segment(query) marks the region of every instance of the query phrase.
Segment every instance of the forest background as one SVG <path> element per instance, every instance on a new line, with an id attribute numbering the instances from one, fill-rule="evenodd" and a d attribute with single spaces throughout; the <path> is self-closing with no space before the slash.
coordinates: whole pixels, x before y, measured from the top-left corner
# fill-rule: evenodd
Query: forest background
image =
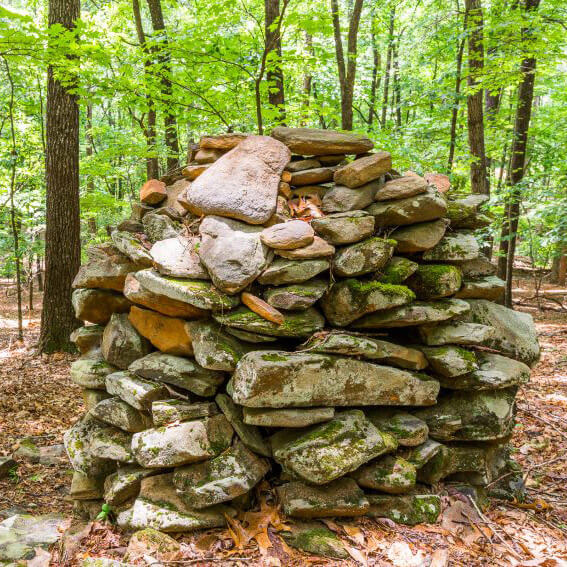
<path id="1" fill-rule="evenodd" d="M 100 0 L 7 0 L 0 7 L 0 278 L 14 278 L 17 289 L 33 290 L 32 282 L 46 286 L 40 347 L 44 352 L 68 348 L 68 334 L 75 324 L 70 304 L 70 285 L 87 245 L 108 239 L 110 228 L 126 216 L 144 180 L 169 174 L 185 164 L 192 145 L 203 135 L 231 131 L 267 133 L 277 124 L 351 130 L 368 134 L 379 148 L 391 152 L 396 169 L 448 174 L 454 191 L 490 194 L 491 225 L 481 231 L 486 250 L 499 265 L 499 275 L 508 281 L 507 303 L 511 305 L 511 277 L 514 254 L 530 256 L 532 268 L 553 268 L 551 277 L 564 286 L 567 263 L 567 62 L 567 5 L 561 0 L 284 0 Z M 33 304 L 33 295 L 21 301 Z"/>

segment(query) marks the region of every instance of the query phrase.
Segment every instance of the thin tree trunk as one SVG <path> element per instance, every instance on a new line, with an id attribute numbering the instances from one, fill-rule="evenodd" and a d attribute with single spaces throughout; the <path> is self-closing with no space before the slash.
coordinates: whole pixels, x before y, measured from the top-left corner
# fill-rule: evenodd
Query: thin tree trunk
<path id="1" fill-rule="evenodd" d="M 455 94 L 451 117 L 450 140 L 448 163 L 448 172 L 451 173 L 453 165 L 454 157 L 456 146 L 456 131 L 460 102 L 462 64 L 465 42 L 465 38 L 464 38 L 457 42 L 456 72 L 455 81 Z"/>
<path id="2" fill-rule="evenodd" d="M 468 129 L 469 146 L 473 160 L 470 167 L 471 190 L 474 193 L 490 195 L 485 148 L 483 106 L 483 90 L 478 87 L 479 79 L 482 75 L 484 66 L 483 29 L 483 21 L 481 0 L 466 0 L 465 4 L 468 35 L 468 60 L 469 70 L 467 79 L 469 92 L 467 99 Z"/>
<path id="3" fill-rule="evenodd" d="M 384 86 L 381 119 L 381 125 L 384 129 L 386 125 L 387 110 L 389 92 L 390 70 L 392 61 L 394 25 L 395 21 L 395 11 L 393 7 L 390 12 L 387 57 L 384 78 Z"/>
<path id="4" fill-rule="evenodd" d="M 86 125 L 86 154 L 87 158 L 92 157 L 94 148 L 94 144 L 92 132 L 93 125 L 92 120 L 92 113 L 93 111 L 92 104 L 87 104 Z M 94 192 L 94 177 L 90 174 L 87 184 L 87 192 Z"/>
<path id="5" fill-rule="evenodd" d="M 519 185 L 523 178 L 525 173 L 526 157 L 528 134 L 531 117 L 536 67 L 536 56 L 527 56 L 522 60 L 521 69 L 522 79 L 519 85 L 514 132 L 514 137 L 511 152 L 510 169 L 508 179 L 510 190 L 505 223 L 508 228 L 508 248 L 506 256 L 506 280 L 505 305 L 512 308 L 512 276 L 517 238 L 521 199 L 521 190 Z M 525 0 L 525 9 L 526 13 L 536 10 L 541 0 Z M 525 27 L 522 31 L 522 38 L 525 43 L 533 33 Z"/>
<path id="6" fill-rule="evenodd" d="M 565 288 L 567 276 L 567 255 L 563 254 L 560 258 L 558 263 L 557 284 Z"/>
<path id="7" fill-rule="evenodd" d="M 43 284 L 42 265 L 41 260 L 38 254 L 36 258 L 37 282 L 38 280 L 38 290 L 39 292 L 43 292 Z"/>
<path id="8" fill-rule="evenodd" d="M 159 38 L 161 45 L 158 55 L 161 71 L 162 96 L 165 102 L 164 113 L 165 135 L 165 143 L 168 149 L 167 164 L 167 170 L 170 172 L 179 167 L 179 146 L 177 130 L 177 122 L 172 99 L 173 92 L 171 78 L 171 63 L 169 46 L 161 4 L 161 0 L 147 0 L 150 12 L 153 30 Z"/>
<path id="9" fill-rule="evenodd" d="M 377 24 L 373 10 L 371 28 L 371 40 L 373 59 L 372 75 L 369 102 L 368 117 L 367 121 L 369 127 L 371 127 L 375 116 L 378 118 L 376 112 L 376 97 L 380 84 L 380 78 L 379 74 L 381 66 L 381 56 L 378 48 L 376 30 Z"/>
<path id="10" fill-rule="evenodd" d="M 146 125 L 143 129 L 144 136 L 146 140 L 147 151 L 149 155 L 146 158 L 146 173 L 147 179 L 155 179 L 159 177 L 159 164 L 157 156 L 155 154 L 156 132 L 156 108 L 150 90 L 151 77 L 150 76 L 152 63 L 150 50 L 148 47 L 142 21 L 139 0 L 132 0 L 133 13 L 138 40 L 144 55 L 144 68 L 146 88 L 146 100 L 148 108 Z"/>
<path id="11" fill-rule="evenodd" d="M 71 303 L 72 281 L 80 266 L 79 168 L 79 109 L 76 95 L 70 93 L 54 76 L 54 70 L 51 65 L 48 70 L 47 115 L 47 168 L 46 227 L 46 255 L 45 286 L 39 346 L 41 352 L 52 352 L 62 350 L 75 350 L 69 338 L 70 332 L 79 325 Z M 80 14 L 80 0 L 49 0 L 48 26 L 60 25 L 67 29 L 73 29 Z"/>
<path id="12" fill-rule="evenodd" d="M 352 130 L 353 126 L 353 100 L 356 69 L 357 41 L 359 26 L 363 3 L 363 0 L 355 0 L 354 5 L 350 19 L 347 40 L 347 60 L 345 61 L 341 32 L 340 19 L 338 0 L 331 0 L 331 6 L 337 64 L 341 94 L 341 125 L 343 130 Z"/>
<path id="13" fill-rule="evenodd" d="M 281 44 L 281 36 L 280 31 L 282 27 L 277 24 L 280 17 L 280 4 L 279 0 L 264 0 L 265 12 L 265 36 L 266 48 L 268 52 L 267 56 L 269 64 L 266 76 L 268 83 L 268 99 L 270 104 L 278 108 L 278 122 L 282 124 L 285 120 L 284 79 L 281 64 L 282 51 Z"/>
<path id="14" fill-rule="evenodd" d="M 21 222 L 16 219 L 17 215 L 14 201 L 16 172 L 18 156 L 15 133 L 14 110 L 15 87 L 7 59 L 3 58 L 10 88 L 10 92 L 8 106 L 10 126 L 11 149 L 10 186 L 10 218 L 13 240 L 13 248 L 16 272 L 17 313 L 18 315 L 18 340 L 23 340 L 22 292 L 21 283 L 21 263 L 19 245 L 19 237 Z"/>
<path id="15" fill-rule="evenodd" d="M 393 46 L 393 67 L 394 71 L 393 78 L 393 93 L 394 109 L 396 120 L 396 126 L 398 130 L 401 128 L 401 88 L 399 70 L 399 36 Z"/>
<path id="16" fill-rule="evenodd" d="M 305 64 L 305 69 L 303 79 L 303 92 L 302 101 L 301 124 L 302 128 L 307 125 L 308 111 L 310 104 L 310 100 L 312 88 L 313 77 L 311 67 L 311 62 Z M 312 36 L 308 32 L 304 32 L 306 49 L 311 57 L 313 54 L 313 47 Z"/>

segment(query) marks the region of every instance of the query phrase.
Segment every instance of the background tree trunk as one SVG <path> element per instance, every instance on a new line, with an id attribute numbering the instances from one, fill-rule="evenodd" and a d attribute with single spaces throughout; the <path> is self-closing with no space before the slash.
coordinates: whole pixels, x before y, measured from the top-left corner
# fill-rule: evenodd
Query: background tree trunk
<path id="1" fill-rule="evenodd" d="M 94 142 L 92 132 L 93 124 L 92 119 L 93 113 L 93 109 L 92 104 L 89 103 L 87 106 L 86 115 L 86 147 L 85 151 L 87 158 L 93 157 L 94 147 Z M 94 177 L 90 174 L 87 183 L 87 192 L 93 192 L 95 188 L 94 181 Z"/>
<path id="2" fill-rule="evenodd" d="M 481 0 L 465 0 L 466 22 L 468 34 L 468 63 L 469 69 L 467 81 L 470 92 L 467 97 L 468 131 L 469 145 L 473 160 L 470 169 L 471 189 L 473 193 L 490 194 L 485 148 L 483 106 L 483 90 L 478 87 L 478 79 L 483 74 L 484 60 L 483 35 L 483 22 Z"/>
<path id="3" fill-rule="evenodd" d="M 355 0 L 354 5 L 350 19 L 347 40 L 347 59 L 345 63 L 341 32 L 340 19 L 338 0 L 331 0 L 331 6 L 335 43 L 335 47 L 341 95 L 341 125 L 343 130 L 352 130 L 353 126 L 353 100 L 356 69 L 357 39 L 363 0 Z"/>
<path id="4" fill-rule="evenodd" d="M 310 101 L 312 89 L 313 77 L 311 67 L 311 62 L 305 64 L 305 69 L 303 79 L 302 113 L 301 124 L 302 128 L 306 126 L 308 118 L 308 110 L 310 105 Z M 305 43 L 306 49 L 311 57 L 313 54 L 313 43 L 311 34 L 304 32 Z"/>
<path id="5" fill-rule="evenodd" d="M 281 26 L 277 25 L 280 17 L 280 5 L 279 0 L 265 0 L 265 39 L 268 59 L 269 63 L 266 77 L 269 85 L 268 96 L 269 103 L 279 109 L 278 121 L 282 124 L 285 119 L 284 79 L 281 64 L 282 49 L 281 48 Z"/>
<path id="6" fill-rule="evenodd" d="M 381 56 L 378 49 L 377 34 L 376 34 L 378 25 L 373 10 L 371 28 L 371 41 L 373 58 L 373 62 L 369 102 L 368 117 L 367 121 L 370 128 L 373 123 L 374 117 L 378 118 L 376 111 L 376 102 L 377 94 L 380 84 Z"/>
<path id="7" fill-rule="evenodd" d="M 385 128 L 386 124 L 389 90 L 390 74 L 393 50 L 394 33 L 395 11 L 393 7 L 390 12 L 387 57 L 384 78 L 384 84 L 383 99 L 381 117 L 381 124 L 382 128 Z"/>
<path id="8" fill-rule="evenodd" d="M 54 69 L 50 66 L 48 70 L 47 114 L 47 159 L 46 170 L 47 180 L 46 215 L 46 261 L 44 294 L 39 349 L 43 352 L 52 352 L 62 350 L 75 350 L 69 338 L 70 332 L 80 324 L 75 317 L 71 301 L 72 281 L 80 266 L 79 172 L 79 109 L 76 95 L 70 94 L 54 76 Z M 48 15 L 49 26 L 59 24 L 68 29 L 72 29 L 80 15 L 80 0 L 50 0 Z"/>
<path id="9" fill-rule="evenodd" d="M 527 56 L 522 60 L 521 67 L 522 79 L 518 88 L 518 97 L 514 130 L 514 137 L 511 149 L 510 171 L 507 180 L 510 189 L 505 214 L 504 224 L 507 228 L 508 240 L 506 257 L 506 282 L 505 303 L 508 307 L 512 307 L 512 276 L 520 211 L 521 197 L 521 189 L 519 185 L 525 175 L 525 168 L 528 134 L 531 117 L 535 79 L 536 65 L 536 56 Z M 541 0 L 525 0 L 524 6 L 526 13 L 537 9 Z M 522 28 L 522 39 L 526 44 L 531 34 L 531 30 Z M 524 51 L 529 52 L 527 44 Z"/>
<path id="10" fill-rule="evenodd" d="M 456 132 L 457 122 L 460 104 L 460 97 L 462 76 L 462 64 L 465 42 L 465 37 L 457 41 L 456 72 L 455 79 L 455 93 L 453 106 L 451 116 L 450 141 L 448 163 L 448 173 L 451 173 L 453 164 L 456 145 Z M 464 26 L 466 30 L 466 14 Z"/>
<path id="11" fill-rule="evenodd" d="M 139 43 L 145 56 L 144 63 L 144 67 L 146 86 L 146 99 L 148 107 L 146 126 L 143 129 L 149 155 L 146 159 L 146 173 L 147 179 L 157 179 L 159 176 L 159 164 L 157 156 L 155 155 L 156 131 L 156 108 L 150 90 L 149 86 L 151 82 L 151 54 L 147 44 L 146 38 L 142 23 L 139 0 L 132 0 L 134 20 Z"/>
<path id="12" fill-rule="evenodd" d="M 158 37 L 161 47 L 158 54 L 158 58 L 161 68 L 160 72 L 162 89 L 162 97 L 165 101 L 164 112 L 165 138 L 165 143 L 168 150 L 167 163 L 167 171 L 170 172 L 179 167 L 179 146 L 177 130 L 177 122 L 172 97 L 173 92 L 171 78 L 171 70 L 169 46 L 161 4 L 161 0 L 147 0 L 150 12 L 152 24 L 154 31 Z"/>

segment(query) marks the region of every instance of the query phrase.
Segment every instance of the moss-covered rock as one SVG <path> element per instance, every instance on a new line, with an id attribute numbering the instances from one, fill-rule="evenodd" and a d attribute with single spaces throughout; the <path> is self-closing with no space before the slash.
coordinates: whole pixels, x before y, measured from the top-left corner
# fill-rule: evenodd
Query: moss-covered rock
<path id="1" fill-rule="evenodd" d="M 117 397 L 113 397 L 100 401 L 91 411 L 91 415 L 103 422 L 116 427 L 130 433 L 136 433 L 152 426 L 152 419 L 146 414 L 141 412 Z"/>
<path id="2" fill-rule="evenodd" d="M 324 194 L 321 207 L 326 214 L 346 212 L 364 209 L 372 203 L 376 192 L 384 185 L 383 176 L 381 178 L 354 189 L 341 185 L 335 184 Z"/>
<path id="3" fill-rule="evenodd" d="M 290 530 L 283 531 L 279 534 L 285 541 L 290 546 L 310 554 L 337 559 L 348 559 L 349 555 L 340 539 L 336 534 L 319 522 L 295 522 L 290 526 Z"/>
<path id="4" fill-rule="evenodd" d="M 124 255 L 137 264 L 143 267 L 150 267 L 152 264 L 152 260 L 148 250 L 136 236 L 128 232 L 116 230 L 112 232 L 111 237 L 114 246 Z"/>
<path id="5" fill-rule="evenodd" d="M 70 340 L 74 342 L 80 353 L 84 355 L 92 351 L 97 351 L 100 347 L 104 330 L 103 325 L 91 325 L 80 327 L 71 333 Z"/>
<path id="6" fill-rule="evenodd" d="M 283 258 L 276 258 L 270 265 L 258 278 L 258 282 L 263 285 L 282 285 L 287 284 L 302 283 L 313 278 L 322 272 L 326 271 L 331 266 L 327 259 L 321 258 L 306 260 L 294 260 Z"/>
<path id="7" fill-rule="evenodd" d="M 411 303 L 415 297 L 414 293 L 405 286 L 386 284 L 375 281 L 363 282 L 353 278 L 349 278 L 335 283 L 321 301 L 321 305 L 327 319 L 332 325 L 342 327 L 346 326 L 368 313 L 390 309 L 394 307 Z"/>
<path id="8" fill-rule="evenodd" d="M 427 325 L 419 328 L 419 333 L 424 343 L 429 346 L 436 346 L 453 344 L 460 345 L 481 346 L 489 341 L 494 336 L 495 330 L 493 327 L 481 324 L 456 321 L 452 321 L 433 326 Z"/>
<path id="9" fill-rule="evenodd" d="M 129 371 L 145 379 L 158 381 L 181 388 L 200 396 L 207 397 L 215 395 L 218 388 L 224 381 L 225 377 L 223 373 L 201 367 L 192 359 L 155 352 L 136 360 L 129 366 Z"/>
<path id="10" fill-rule="evenodd" d="M 134 361 L 148 354 L 152 349 L 151 343 L 144 337 L 140 335 L 130 321 L 128 315 L 124 313 L 122 314 L 114 313 L 111 318 L 104 331 L 101 346 L 102 353 L 106 361 L 115 366 L 121 369 L 126 369 Z"/>
<path id="11" fill-rule="evenodd" d="M 442 444 L 432 439 L 428 438 L 424 442 L 417 446 L 401 450 L 398 454 L 407 461 L 414 465 L 415 468 L 419 470 L 424 466 L 442 450 L 443 446 Z"/>
<path id="12" fill-rule="evenodd" d="M 488 300 L 466 300 L 470 307 L 470 311 L 465 320 L 475 323 L 489 325 L 494 329 L 494 333 L 485 340 L 484 345 L 499 351 L 503 354 L 521 361 L 531 366 L 539 359 L 540 349 L 536 331 L 532 316 L 527 313 L 516 311 L 489 301 Z"/>
<path id="13" fill-rule="evenodd" d="M 320 299 L 328 289 L 328 282 L 323 279 L 315 279 L 300 284 L 295 284 L 267 289 L 263 295 L 264 299 L 271 305 L 279 309 L 290 310 L 304 310 L 310 307 Z"/>
<path id="14" fill-rule="evenodd" d="M 332 271 L 335 276 L 342 277 L 351 277 L 363 275 L 377 270 L 381 268 L 389 261 L 392 256 L 395 244 L 395 241 L 377 237 L 372 237 L 357 243 L 339 248 L 333 258 Z"/>
<path id="15" fill-rule="evenodd" d="M 374 275 L 374 279 L 383 283 L 398 285 L 403 283 L 408 278 L 418 269 L 419 264 L 406 258 L 398 256 L 393 256 L 387 264 Z"/>
<path id="16" fill-rule="evenodd" d="M 463 281 L 462 287 L 455 295 L 455 297 L 466 299 L 485 299 L 491 301 L 497 301 L 503 296 L 505 289 L 505 282 L 496 276 L 487 276 L 477 279 L 467 279 Z"/>
<path id="17" fill-rule="evenodd" d="M 193 403 L 182 400 L 172 399 L 166 400 L 157 400 L 153 402 L 151 408 L 153 423 L 157 427 L 177 422 L 190 421 L 204 417 L 208 417 L 219 413 L 218 408 L 214 402 L 207 402 Z"/>
<path id="18" fill-rule="evenodd" d="M 215 399 L 217 404 L 234 429 L 238 437 L 247 448 L 254 452 L 263 456 L 270 457 L 272 453 L 269 443 L 263 438 L 259 428 L 253 425 L 245 423 L 243 417 L 243 410 L 241 406 L 235 404 L 229 396 L 225 394 L 218 394 Z"/>
<path id="19" fill-rule="evenodd" d="M 334 415 L 334 420 L 314 426 L 306 430 L 283 430 L 271 436 L 271 441 L 274 459 L 288 470 L 301 479 L 312 484 L 326 484 L 356 469 L 373 458 L 394 450 L 397 446 L 396 440 L 389 434 L 380 432 L 359 410 L 353 410 Z"/>
<path id="20" fill-rule="evenodd" d="M 119 513 L 117 517 L 117 525 L 122 528 L 130 530 L 153 528 L 167 533 L 172 532 L 187 532 L 202 529 L 221 527 L 226 524 L 225 514 L 234 515 L 234 510 L 221 505 L 213 506 L 203 510 L 195 510 L 188 507 L 178 495 L 172 483 L 172 473 L 149 477 L 141 481 L 140 494 L 131 507 Z"/>
<path id="21" fill-rule="evenodd" d="M 331 407 L 313 408 L 253 408 L 243 407 L 243 413 L 244 423 L 257 426 L 266 427 L 300 428 L 328 421 L 334 418 L 335 409 Z"/>
<path id="22" fill-rule="evenodd" d="M 424 369 L 427 365 L 425 357 L 421 351 L 386 341 L 376 339 L 358 334 L 336 331 L 338 332 L 321 332 L 314 334 L 311 338 L 298 348 L 299 351 L 305 351 L 356 356 L 371 360 L 380 360 L 399 367 L 414 370 Z"/>
<path id="23" fill-rule="evenodd" d="M 366 495 L 370 503 L 370 508 L 367 514 L 372 517 L 386 517 L 393 521 L 401 524 L 414 525 L 422 523 L 435 523 L 441 511 L 441 501 L 439 496 L 431 494 L 414 494 L 410 495 Z"/>
<path id="24" fill-rule="evenodd" d="M 450 296 L 454 294 L 460 289 L 462 280 L 460 270 L 455 266 L 442 264 L 438 265 L 429 264 L 425 265 L 421 264 L 412 276 L 406 280 L 405 284 L 415 293 L 417 298 L 421 300 L 427 300 L 438 299 Z"/>
<path id="25" fill-rule="evenodd" d="M 427 424 L 422 420 L 411 414 L 392 408 L 374 408 L 364 411 L 367 417 L 377 428 L 394 436 L 400 446 L 416 446 L 421 444 L 427 440 L 428 430 Z"/>
<path id="26" fill-rule="evenodd" d="M 219 414 L 200 420 L 195 420 L 147 430 L 133 435 L 132 442 L 132 449 L 136 459 L 140 465 L 146 468 L 156 468 L 173 467 L 206 460 L 219 454 L 230 446 L 234 431 L 224 415 Z"/>
<path id="27" fill-rule="evenodd" d="M 131 447 L 132 441 L 132 436 L 131 434 L 116 427 L 107 425 L 96 429 L 90 436 L 87 450 L 94 458 L 107 459 L 123 463 L 130 464 L 134 462 L 134 459 Z"/>
<path id="28" fill-rule="evenodd" d="M 426 192 L 418 195 L 402 199 L 376 202 L 369 206 L 366 210 L 375 217 L 376 227 L 395 226 L 402 226 L 435 220 L 445 216 L 447 205 L 445 200 L 441 194 L 430 187 Z"/>
<path id="29" fill-rule="evenodd" d="M 412 490 L 416 482 L 416 469 L 414 465 L 400 457 L 395 455 L 387 455 L 363 466 L 350 474 L 362 488 L 368 488 L 391 494 L 403 494 Z"/>
<path id="30" fill-rule="evenodd" d="M 334 245 L 339 245 L 356 243 L 369 237 L 373 234 L 375 224 L 374 219 L 368 212 L 355 210 L 355 211 L 331 214 L 321 218 L 313 219 L 312 225 L 316 233 L 330 243 Z"/>
<path id="31" fill-rule="evenodd" d="M 143 287 L 155 294 L 163 296 L 173 300 L 189 304 L 199 309 L 204 310 L 221 311 L 237 306 L 240 298 L 224 294 L 209 282 L 200 280 L 189 280 L 160 275 L 155 271 L 151 269 L 141 271 L 136 273 L 136 278 Z"/>
<path id="32" fill-rule="evenodd" d="M 282 351 L 256 351 L 247 354 L 239 363 L 230 383 L 231 395 L 236 403 L 249 407 L 297 407 L 379 405 L 434 405 L 439 388 L 439 383 L 426 375 L 340 356 L 307 352 L 290 353 Z"/>
<path id="33" fill-rule="evenodd" d="M 434 407 L 422 409 L 415 412 L 417 416 L 427 422 L 429 429 L 429 435 L 436 440 L 445 441 L 489 441 L 501 439 L 509 435 L 514 423 L 514 403 L 517 388 L 513 387 L 508 389 L 479 391 L 457 391 L 447 392 L 440 396 L 437 403 Z"/>
<path id="34" fill-rule="evenodd" d="M 259 458 L 242 444 L 240 441 L 213 459 L 200 463 L 189 465 L 175 469 L 173 476 L 173 483 L 183 501 L 191 508 L 200 509 L 228 501 L 247 493 L 266 475 L 270 468 L 266 460 Z"/>
<path id="35" fill-rule="evenodd" d="M 458 346 L 448 345 L 447 346 L 431 347 L 422 347 L 421 349 L 428 361 L 431 368 L 436 374 L 446 378 L 451 378 L 472 372 L 478 369 L 477 357 L 475 352 L 468 350 Z"/>
<path id="36" fill-rule="evenodd" d="M 465 301 L 453 298 L 427 302 L 422 302 L 416 301 L 407 305 L 369 314 L 355 321 L 351 326 L 355 328 L 366 329 L 394 328 L 423 325 L 429 323 L 436 323 L 449 320 L 466 313 L 470 310 L 470 307 Z"/>
<path id="37" fill-rule="evenodd" d="M 222 325 L 260 334 L 278 337 L 305 337 L 324 327 L 324 319 L 320 313 L 313 307 L 303 311 L 289 312 L 284 313 L 284 322 L 280 325 L 267 320 L 262 317 L 245 306 L 242 306 L 234 310 L 226 313 L 219 313 L 214 316 L 215 320 Z"/>
<path id="38" fill-rule="evenodd" d="M 154 212 L 150 212 L 142 217 L 142 224 L 144 228 L 144 232 L 150 242 L 153 243 L 167 239 L 171 239 L 176 238 L 181 231 L 182 227 L 179 223 L 173 220 L 168 216 Z"/>
<path id="39" fill-rule="evenodd" d="M 75 361 L 71 364 L 70 373 L 71 380 L 76 384 L 84 388 L 103 390 L 105 389 L 105 382 L 106 376 L 118 370 L 116 367 L 108 363 L 100 355 L 95 358 L 81 358 Z"/>
<path id="40" fill-rule="evenodd" d="M 491 445 L 485 446 L 470 444 L 462 445 L 444 445 L 439 452 L 422 467 L 418 472 L 418 481 L 433 485 L 441 480 L 457 473 L 476 473 L 470 476 L 484 483 L 490 482 L 490 474 L 487 461 L 490 457 L 491 449 Z"/>
<path id="41" fill-rule="evenodd" d="M 112 506 L 116 506 L 125 502 L 128 500 L 137 496 L 140 490 L 141 481 L 146 477 L 159 473 L 155 470 L 142 468 L 136 465 L 128 465 L 121 467 L 114 473 L 106 477 L 104 481 L 104 500 Z"/>
<path id="42" fill-rule="evenodd" d="M 108 375 L 106 379 L 106 388 L 109 394 L 117 396 L 130 405 L 139 410 L 149 410 L 153 401 L 159 399 L 165 399 L 169 397 L 168 391 L 163 384 L 144 379 L 137 376 L 131 372 L 126 371 L 124 372 L 118 372 Z"/>
<path id="43" fill-rule="evenodd" d="M 391 238 L 397 241 L 396 250 L 397 253 L 408 254 L 412 254 L 429 250 L 438 244 L 445 234 L 447 224 L 446 219 L 438 219 L 438 220 L 401 227 L 392 232 Z"/>
<path id="44" fill-rule="evenodd" d="M 497 354 L 485 352 L 479 352 L 478 356 L 479 368 L 468 373 L 446 378 L 442 377 L 439 378 L 442 386 L 449 389 L 464 390 L 486 390 L 507 388 L 511 386 L 517 386 L 528 382 L 530 377 L 530 368 L 523 363 Z"/>
<path id="45" fill-rule="evenodd" d="M 341 478 L 321 486 L 313 486 L 299 482 L 292 482 L 279 486 L 276 490 L 284 513 L 293 517 L 306 518 L 318 518 L 338 516 L 359 516 L 365 514 L 369 506 L 368 501 L 363 492 L 357 485 L 355 481 L 349 478 Z"/>
<path id="46" fill-rule="evenodd" d="M 459 261 L 457 262 L 472 260 L 478 257 L 480 252 L 479 246 L 475 237 L 472 233 L 464 232 L 454 232 L 446 234 L 436 246 L 423 253 L 423 260 L 428 261 Z"/>

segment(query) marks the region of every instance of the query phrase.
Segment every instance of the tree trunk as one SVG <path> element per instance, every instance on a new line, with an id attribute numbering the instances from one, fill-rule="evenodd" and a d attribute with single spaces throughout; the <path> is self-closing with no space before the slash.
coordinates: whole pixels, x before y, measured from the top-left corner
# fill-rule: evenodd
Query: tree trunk
<path id="1" fill-rule="evenodd" d="M 371 26 L 371 40 L 373 59 L 372 75 L 369 102 L 368 117 L 367 121 L 370 128 L 373 123 L 374 117 L 378 118 L 376 111 L 376 95 L 380 85 L 380 78 L 379 74 L 381 66 L 381 56 L 378 48 L 376 30 L 377 32 L 377 23 L 374 17 L 374 12 L 373 14 Z"/>
<path id="2" fill-rule="evenodd" d="M 396 127 L 399 131 L 401 127 L 401 90 L 399 70 L 399 36 L 393 46 L 393 71 L 394 69 L 393 78 L 393 104 L 396 120 Z"/>
<path id="3" fill-rule="evenodd" d="M 17 312 L 18 316 L 18 340 L 23 340 L 22 294 L 21 279 L 21 262 L 19 246 L 19 237 L 21 226 L 21 222 L 17 217 L 14 199 L 17 164 L 18 158 L 15 129 L 14 115 L 15 89 L 9 65 L 7 59 L 3 58 L 10 88 L 10 92 L 8 104 L 8 110 L 10 125 L 11 150 L 10 161 L 10 192 L 9 196 L 10 206 L 10 219 L 13 241 L 13 247 L 16 275 Z"/>
<path id="4" fill-rule="evenodd" d="M 342 41 L 338 0 L 331 0 L 331 6 L 334 34 L 336 55 L 341 95 L 341 124 L 343 130 L 352 130 L 353 126 L 353 100 L 356 69 L 357 39 L 361 13 L 363 4 L 363 0 L 355 0 L 354 5 L 350 19 L 347 40 L 347 59 L 345 63 Z"/>
<path id="5" fill-rule="evenodd" d="M 469 90 L 467 100 L 468 122 L 468 135 L 470 151 L 473 159 L 470 168 L 471 189 L 473 193 L 490 195 L 485 148 L 483 106 L 483 90 L 477 86 L 482 75 L 484 64 L 483 31 L 483 21 L 481 0 L 465 0 L 466 22 L 468 33 L 468 62 L 469 70 L 467 79 Z"/>
<path id="6" fill-rule="evenodd" d="M 148 155 L 146 158 L 146 175 L 147 179 L 155 179 L 159 178 L 159 163 L 157 158 L 155 145 L 156 141 L 156 110 L 154 101 L 150 91 L 151 76 L 151 53 L 148 47 L 141 17 L 141 13 L 139 4 L 139 0 L 132 0 L 133 13 L 138 40 L 144 55 L 144 70 L 146 87 L 146 100 L 148 108 L 146 125 L 143 129 Z"/>
<path id="7" fill-rule="evenodd" d="M 311 62 L 305 63 L 305 67 L 303 79 L 303 87 L 302 106 L 301 119 L 300 123 L 302 127 L 306 126 L 308 118 L 308 111 L 310 104 L 310 100 L 312 88 L 313 76 L 312 77 Z M 306 49 L 311 57 L 313 54 L 313 47 L 312 36 L 308 32 L 304 32 Z"/>
<path id="8" fill-rule="evenodd" d="M 160 71 L 162 90 L 162 97 L 165 102 L 164 114 L 165 134 L 165 143 L 168 149 L 167 164 L 167 171 L 170 172 L 179 167 L 179 147 L 177 131 L 177 122 L 172 97 L 173 92 L 171 78 L 171 67 L 169 46 L 161 4 L 161 0 L 147 0 L 149 8 L 153 28 L 161 44 L 161 48 L 158 54 L 158 60 L 160 64 Z"/>
<path id="9" fill-rule="evenodd" d="M 279 0 L 264 0 L 265 12 L 265 39 L 267 52 L 268 68 L 266 77 L 268 82 L 268 97 L 269 103 L 278 109 L 278 122 L 283 125 L 285 118 L 284 78 L 281 63 L 282 50 L 281 47 L 281 27 L 277 24 L 280 17 L 280 4 Z"/>
<path id="10" fill-rule="evenodd" d="M 465 38 L 464 38 L 457 42 L 456 72 L 455 81 L 455 94 L 451 117 L 450 140 L 448 163 L 448 173 L 451 173 L 452 169 L 456 145 L 456 131 L 460 102 L 462 64 L 465 42 Z M 465 29 L 466 27 L 466 18 L 465 20 Z"/>
<path id="11" fill-rule="evenodd" d="M 86 148 L 85 152 L 87 157 L 88 158 L 92 157 L 94 149 L 94 142 L 92 134 L 93 123 L 92 122 L 92 115 L 93 109 L 92 104 L 89 103 L 87 106 L 86 123 Z M 94 177 L 90 174 L 87 183 L 87 192 L 93 192 L 95 188 L 94 183 Z"/>
<path id="12" fill-rule="evenodd" d="M 519 185 L 524 177 L 528 134 L 531 117 L 536 67 L 536 56 L 527 56 L 522 60 L 521 67 L 522 78 L 518 88 L 518 96 L 514 129 L 514 137 L 511 149 L 510 169 L 507 181 L 510 188 L 504 225 L 507 227 L 508 243 L 506 258 L 506 282 L 505 305 L 512 308 L 512 274 L 515 252 L 521 200 L 521 190 Z M 541 0 L 525 0 L 524 6 L 526 13 L 536 10 Z M 522 43 L 527 43 L 532 34 L 532 30 L 525 28 L 522 31 Z"/>
<path id="13" fill-rule="evenodd" d="M 393 7 L 390 12 L 387 57 L 384 78 L 384 86 L 381 119 L 381 125 L 384 129 L 386 125 L 387 110 L 389 91 L 390 71 L 392 59 L 394 35 L 395 11 Z"/>
<path id="14" fill-rule="evenodd" d="M 72 281 L 80 266 L 79 168 L 79 109 L 76 95 L 71 94 L 54 76 L 54 70 L 51 65 L 48 69 L 47 116 L 47 147 L 46 248 L 45 286 L 39 346 L 41 352 L 52 352 L 62 350 L 75 350 L 69 338 L 70 332 L 79 325 L 71 303 Z M 80 14 L 79 0 L 49 0 L 48 26 L 60 25 L 68 29 L 73 29 Z"/>
<path id="15" fill-rule="evenodd" d="M 43 292 L 43 283 L 42 264 L 39 255 L 37 255 L 36 258 L 36 269 L 37 273 L 38 289 L 39 292 Z"/>
<path id="16" fill-rule="evenodd" d="M 565 288 L 567 276 L 567 255 L 563 254 L 559 259 L 557 276 L 557 284 Z"/>

